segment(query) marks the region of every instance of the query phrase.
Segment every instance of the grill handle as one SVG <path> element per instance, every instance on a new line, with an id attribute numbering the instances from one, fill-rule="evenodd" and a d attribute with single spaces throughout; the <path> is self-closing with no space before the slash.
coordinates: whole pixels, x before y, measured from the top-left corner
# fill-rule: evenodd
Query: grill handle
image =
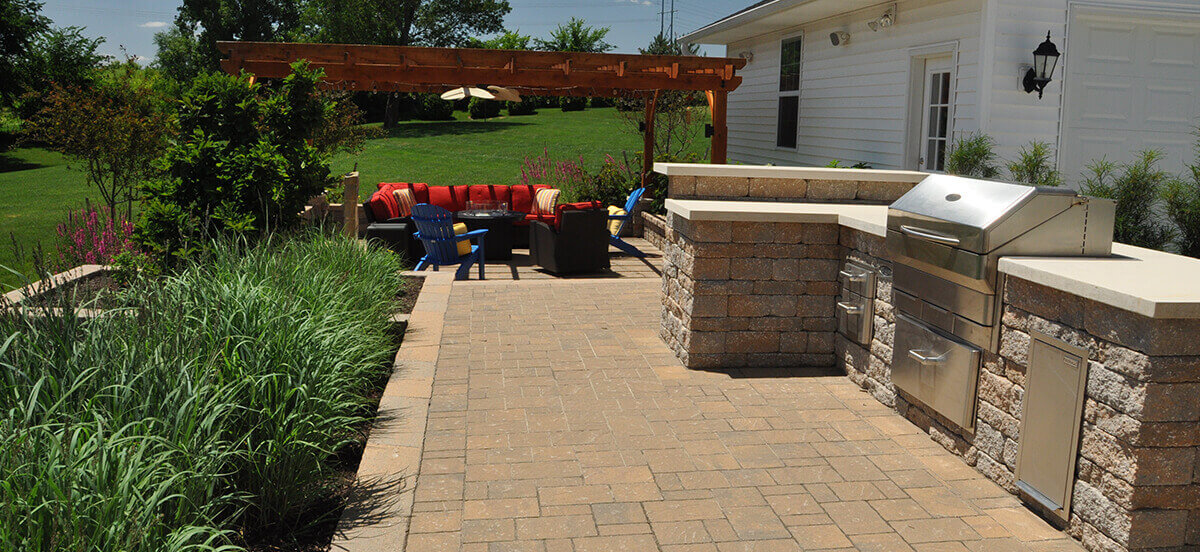
<path id="1" fill-rule="evenodd" d="M 848 270 L 840 270 L 839 273 L 840 277 L 845 278 L 849 281 L 854 282 L 863 282 L 867 280 L 868 273 L 864 271 L 858 271 L 852 272 Z"/>
<path id="2" fill-rule="evenodd" d="M 932 356 L 922 353 L 928 353 L 927 351 L 909 350 L 907 355 L 924 365 L 929 365 L 938 364 L 946 360 L 948 354 L 944 353 L 936 356 Z"/>
<path id="3" fill-rule="evenodd" d="M 957 246 L 961 243 L 959 239 L 916 227 L 901 224 L 900 229 L 904 234 L 930 241 L 951 246 Z"/>

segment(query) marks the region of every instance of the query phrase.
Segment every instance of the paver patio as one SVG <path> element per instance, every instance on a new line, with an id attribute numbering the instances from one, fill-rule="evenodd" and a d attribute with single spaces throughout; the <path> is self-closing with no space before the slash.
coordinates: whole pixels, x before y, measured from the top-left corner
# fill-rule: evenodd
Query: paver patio
<path id="1" fill-rule="evenodd" d="M 661 281 L 649 278 L 599 280 L 542 280 L 453 283 L 443 322 L 406 550 L 537 551 L 601 550 L 758 551 L 836 549 L 957 551 L 966 550 L 1081 550 L 1074 542 L 1022 507 L 1016 499 L 939 446 L 909 422 L 868 396 L 840 375 L 770 371 L 702 372 L 683 369 L 658 337 Z"/>

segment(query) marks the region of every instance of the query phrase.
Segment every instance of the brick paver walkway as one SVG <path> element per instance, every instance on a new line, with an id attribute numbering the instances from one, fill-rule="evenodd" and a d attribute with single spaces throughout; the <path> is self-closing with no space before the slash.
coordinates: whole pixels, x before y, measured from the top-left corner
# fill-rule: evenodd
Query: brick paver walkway
<path id="1" fill-rule="evenodd" d="M 660 281 L 651 279 L 458 283 L 453 285 L 441 340 L 407 546 L 407 551 L 617 551 L 621 550 L 754 551 L 833 549 L 904 550 L 1078 550 L 1073 542 L 1019 505 L 1018 501 L 930 440 L 915 427 L 837 375 L 799 375 L 788 371 L 700 372 L 682 368 L 659 339 Z"/>

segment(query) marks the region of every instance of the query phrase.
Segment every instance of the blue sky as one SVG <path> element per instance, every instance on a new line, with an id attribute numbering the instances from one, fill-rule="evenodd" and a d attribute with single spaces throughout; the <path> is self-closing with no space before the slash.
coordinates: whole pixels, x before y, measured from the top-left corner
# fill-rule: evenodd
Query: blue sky
<path id="1" fill-rule="evenodd" d="M 608 41 L 617 46 L 617 52 L 634 53 L 639 46 L 644 46 L 659 29 L 660 0 L 510 0 L 513 9 L 506 20 L 506 26 L 537 37 L 546 35 L 558 24 L 573 16 L 584 18 L 591 24 L 611 27 Z M 153 34 L 172 22 L 180 0 L 44 0 L 43 13 L 60 26 L 84 26 L 88 35 L 105 37 L 104 54 L 119 55 L 121 45 L 130 54 L 148 58 L 154 55 Z M 675 23 L 677 34 L 685 33 L 751 4 L 755 0 L 675 0 Z M 722 50 L 706 51 L 710 55 L 723 55 Z"/>

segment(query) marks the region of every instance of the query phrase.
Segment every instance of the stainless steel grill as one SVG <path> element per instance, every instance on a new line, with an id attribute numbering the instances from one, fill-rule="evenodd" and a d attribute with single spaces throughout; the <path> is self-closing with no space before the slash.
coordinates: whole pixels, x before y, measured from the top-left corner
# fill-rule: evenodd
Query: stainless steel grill
<path id="1" fill-rule="evenodd" d="M 996 267 L 1001 256 L 1105 256 L 1110 255 L 1115 208 L 1112 201 L 1083 197 L 1068 189 L 1035 187 L 933 174 L 892 204 L 888 215 L 887 244 L 894 262 L 895 305 L 898 311 L 892 374 L 894 384 L 967 429 L 972 426 L 977 371 L 982 350 L 997 350 L 1002 283 Z"/>

